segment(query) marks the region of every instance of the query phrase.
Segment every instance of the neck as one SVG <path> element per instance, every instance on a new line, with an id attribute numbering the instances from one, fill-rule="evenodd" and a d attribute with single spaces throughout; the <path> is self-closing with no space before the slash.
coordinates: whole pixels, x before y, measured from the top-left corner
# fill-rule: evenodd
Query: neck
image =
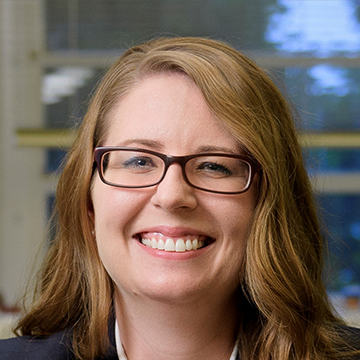
<path id="1" fill-rule="evenodd" d="M 187 360 L 194 359 L 201 360 L 206 359 L 229 360 L 232 351 L 237 337 L 238 320 L 235 295 L 232 299 L 199 299 L 183 303 L 165 302 L 152 299 L 145 299 L 135 294 L 121 293 L 117 292 L 115 299 L 116 315 L 118 322 L 123 346 L 129 360 L 155 359 L 160 360 L 166 359 Z"/>

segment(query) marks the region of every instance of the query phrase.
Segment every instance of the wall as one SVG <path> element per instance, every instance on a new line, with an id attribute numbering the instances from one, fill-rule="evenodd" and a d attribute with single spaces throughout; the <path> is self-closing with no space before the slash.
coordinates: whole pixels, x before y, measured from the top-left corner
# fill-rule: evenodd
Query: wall
<path id="1" fill-rule="evenodd" d="M 29 269 L 40 242 L 44 237 L 45 220 L 44 218 L 45 194 L 47 190 L 44 184 L 45 180 L 42 174 L 43 150 L 38 148 L 18 148 L 16 141 L 16 129 L 23 127 L 41 127 L 42 121 L 40 94 L 41 69 L 38 59 L 38 54 L 43 50 L 42 7 L 42 0 L 1 0 L 0 5 L 0 291 L 3 295 L 6 303 L 13 303 L 21 293 L 24 283 L 28 279 Z"/>

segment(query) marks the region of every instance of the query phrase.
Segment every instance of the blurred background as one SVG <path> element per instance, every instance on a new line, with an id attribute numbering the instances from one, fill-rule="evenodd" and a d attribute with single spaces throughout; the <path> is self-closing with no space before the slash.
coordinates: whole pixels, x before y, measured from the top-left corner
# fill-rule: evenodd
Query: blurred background
<path id="1" fill-rule="evenodd" d="M 84 114 L 92 90 L 112 62 L 129 46 L 160 36 L 205 36 L 226 41 L 245 53 L 266 69 L 300 112 L 301 121 L 298 126 L 309 173 L 312 179 L 328 242 L 329 254 L 324 278 L 330 295 L 339 312 L 353 325 L 360 326 L 360 83 L 360 0 L 90 0 L 0 0 L 0 308 L 3 314 L 0 318 L 8 318 L 23 291 L 36 253 L 40 252 L 39 261 L 52 236 L 48 226 L 61 160 L 73 140 L 76 129 Z"/>

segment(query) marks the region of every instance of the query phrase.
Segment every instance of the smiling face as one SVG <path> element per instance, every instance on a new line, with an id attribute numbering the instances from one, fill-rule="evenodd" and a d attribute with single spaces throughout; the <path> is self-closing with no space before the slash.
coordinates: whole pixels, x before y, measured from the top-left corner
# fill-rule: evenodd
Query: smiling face
<path id="1" fill-rule="evenodd" d="M 180 164 L 175 163 L 170 166 L 162 183 L 152 187 L 139 189 L 127 189 L 114 187 L 104 184 L 96 173 L 92 185 L 93 218 L 99 254 L 106 269 L 115 283 L 117 292 L 130 296 L 135 293 L 139 296 L 164 301 L 193 301 L 198 298 L 222 296 L 229 299 L 239 285 L 244 252 L 254 209 L 257 191 L 256 180 L 246 193 L 235 195 L 216 194 L 195 189 L 184 181 Z M 207 152 L 242 154 L 239 144 L 225 129 L 214 116 L 207 105 L 201 92 L 187 76 L 178 74 L 162 74 L 144 79 L 122 98 L 109 117 L 110 124 L 106 138 L 102 146 L 130 146 L 155 151 L 170 155 L 179 156 Z"/>

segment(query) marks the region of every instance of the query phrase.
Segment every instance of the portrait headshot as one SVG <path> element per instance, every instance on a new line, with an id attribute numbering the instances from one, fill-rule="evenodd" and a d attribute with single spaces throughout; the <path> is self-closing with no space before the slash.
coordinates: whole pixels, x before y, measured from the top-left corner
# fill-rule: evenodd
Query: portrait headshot
<path id="1" fill-rule="evenodd" d="M 50 154 L 61 154 L 57 170 L 56 187 L 48 207 L 46 242 L 40 245 L 34 281 L 29 280 L 23 300 L 3 312 L 12 314 L 13 333 L 0 339 L 0 358 L 34 360 L 52 359 L 187 360 L 329 360 L 360 359 L 360 324 L 357 320 L 359 297 L 355 264 L 334 268 L 343 278 L 329 283 L 336 245 L 330 234 L 332 229 L 321 211 L 327 204 L 321 199 L 308 159 L 316 152 L 306 151 L 306 141 L 320 141 L 301 130 L 302 111 L 277 74 L 260 65 L 238 43 L 213 36 L 161 35 L 133 43 L 111 59 L 112 64 L 105 71 L 84 75 L 80 87 L 86 85 L 86 98 L 76 122 L 65 129 L 70 143 Z M 51 100 L 48 91 L 48 114 L 55 114 L 60 100 Z M 339 302 L 353 317 L 351 322 L 339 309 Z M 19 142 L 31 131 L 17 131 Z M 295 69 L 286 71 L 291 81 L 295 75 Z M 80 68 L 68 78 L 79 78 Z M 352 233 L 355 239 L 357 222 L 353 222 Z"/>

